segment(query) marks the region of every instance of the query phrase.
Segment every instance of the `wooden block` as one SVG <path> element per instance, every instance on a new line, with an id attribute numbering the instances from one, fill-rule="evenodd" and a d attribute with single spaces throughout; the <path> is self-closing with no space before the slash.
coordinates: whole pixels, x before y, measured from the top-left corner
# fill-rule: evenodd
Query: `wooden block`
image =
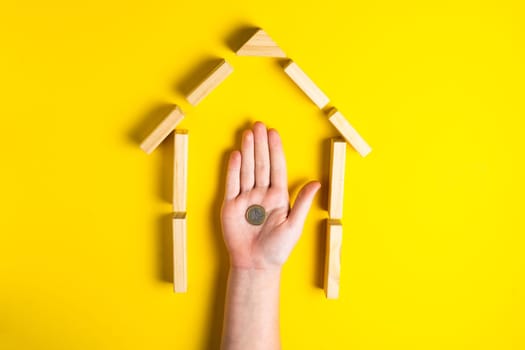
<path id="1" fill-rule="evenodd" d="M 343 214 L 344 192 L 345 161 L 346 159 L 346 149 L 347 143 L 341 139 L 331 139 L 330 171 L 329 202 L 328 205 L 329 217 L 332 219 L 342 219 Z"/>
<path id="2" fill-rule="evenodd" d="M 312 101 L 321 109 L 327 105 L 329 101 L 329 99 L 314 83 L 298 66 L 296 63 L 290 60 L 284 69 L 285 72 Z"/>
<path id="3" fill-rule="evenodd" d="M 173 262 L 174 266 L 173 270 L 174 274 L 174 293 L 183 293 L 187 292 L 187 236 L 186 213 L 175 213 L 172 220 L 173 248 Z"/>
<path id="4" fill-rule="evenodd" d="M 270 38 L 266 32 L 259 28 L 256 33 L 249 38 L 236 52 L 237 55 L 242 56 L 254 56 L 277 57 L 286 57 L 286 55 L 278 45 Z"/>
<path id="5" fill-rule="evenodd" d="M 162 121 L 146 138 L 141 144 L 140 146 L 142 150 L 149 154 L 171 133 L 184 117 L 183 111 L 179 107 L 175 105 L 173 109 Z"/>
<path id="6" fill-rule="evenodd" d="M 330 121 L 333 125 L 346 140 L 360 155 L 364 157 L 370 153 L 372 149 L 353 127 L 350 124 L 342 114 L 335 108 L 334 108 L 329 111 L 328 116 Z"/>
<path id="7" fill-rule="evenodd" d="M 343 228 L 341 222 L 338 220 L 332 220 L 328 219 L 326 231 L 327 236 L 326 247 L 325 272 L 324 290 L 327 298 L 330 299 L 337 299 L 339 295 L 340 276 L 341 264 L 341 258 L 342 238 Z"/>
<path id="8" fill-rule="evenodd" d="M 188 151 L 188 145 L 189 135 L 187 130 L 175 130 L 174 139 L 174 162 L 173 160 L 174 167 L 173 174 L 174 178 L 173 187 L 173 212 L 187 212 L 187 195 Z"/>
<path id="9" fill-rule="evenodd" d="M 187 99 L 194 107 L 196 105 L 205 97 L 233 72 L 233 68 L 229 63 L 224 60 L 222 60 L 220 64 L 215 67 L 202 82 L 198 85 L 188 94 Z"/>

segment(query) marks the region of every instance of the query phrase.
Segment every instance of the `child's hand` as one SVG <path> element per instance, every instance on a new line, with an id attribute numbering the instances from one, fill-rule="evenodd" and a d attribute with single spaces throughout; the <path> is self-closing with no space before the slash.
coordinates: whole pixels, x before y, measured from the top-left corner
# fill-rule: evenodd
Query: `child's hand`
<path id="1" fill-rule="evenodd" d="M 320 186 L 320 182 L 314 181 L 306 184 L 301 190 L 292 208 L 290 210 L 286 170 L 286 164 L 279 134 L 273 129 L 267 130 L 263 123 L 258 122 L 253 125 L 253 130 L 246 130 L 243 135 L 241 153 L 237 150 L 232 152 L 229 160 L 224 201 L 221 214 L 224 238 L 230 254 L 232 268 L 262 269 L 279 269 L 284 263 L 301 235 L 302 228 L 313 199 Z M 266 218 L 263 224 L 258 226 L 250 224 L 245 217 L 247 208 L 256 203 L 266 210 Z"/>

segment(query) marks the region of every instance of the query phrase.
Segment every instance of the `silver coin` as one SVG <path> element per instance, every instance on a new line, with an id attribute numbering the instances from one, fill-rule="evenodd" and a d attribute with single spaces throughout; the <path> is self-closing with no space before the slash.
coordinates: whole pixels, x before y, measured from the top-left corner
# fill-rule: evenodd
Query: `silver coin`
<path id="1" fill-rule="evenodd" d="M 259 225 L 263 224 L 264 221 L 266 216 L 265 210 L 262 206 L 258 205 L 253 205 L 248 208 L 246 212 L 245 217 L 248 222 L 253 225 Z"/>

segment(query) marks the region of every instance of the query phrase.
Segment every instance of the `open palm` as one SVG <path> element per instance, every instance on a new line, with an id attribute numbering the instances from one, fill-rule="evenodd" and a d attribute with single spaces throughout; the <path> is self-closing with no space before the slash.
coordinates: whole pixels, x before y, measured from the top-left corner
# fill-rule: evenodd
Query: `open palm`
<path id="1" fill-rule="evenodd" d="M 230 254 L 232 266 L 242 268 L 256 268 L 261 269 L 281 267 L 288 257 L 300 236 L 302 231 L 303 225 L 315 194 L 320 187 L 319 182 L 315 181 L 306 184 L 301 190 L 292 209 L 290 209 L 285 158 L 280 137 L 276 130 L 268 130 L 263 123 L 258 122 L 253 125 L 253 130 L 246 130 L 243 135 L 241 151 L 236 150 L 231 153 L 228 165 L 225 196 L 221 215 L 223 232 L 226 245 Z M 245 218 L 246 209 L 253 204 L 261 205 L 266 211 L 266 218 L 262 225 L 257 226 L 249 223 Z"/>

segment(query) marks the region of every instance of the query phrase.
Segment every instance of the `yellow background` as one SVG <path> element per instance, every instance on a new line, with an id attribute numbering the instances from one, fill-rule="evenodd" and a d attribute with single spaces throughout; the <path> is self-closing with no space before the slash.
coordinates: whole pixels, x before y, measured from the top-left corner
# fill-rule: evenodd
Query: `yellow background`
<path id="1" fill-rule="evenodd" d="M 240 130 L 259 119 L 282 132 L 293 193 L 307 179 L 321 179 L 324 188 L 308 218 L 302 238 L 287 263 L 283 272 L 281 313 L 282 342 L 289 349 L 525 349 L 524 165 L 525 97 L 525 13 L 522 1 L 267 1 L 183 2 L 159 0 L 142 1 L 3 1 L 0 7 L 0 153 L 0 349 L 216 349 L 220 337 L 227 259 L 218 222 L 226 151 L 239 146 Z M 235 56 L 229 46 L 246 27 L 262 26 L 318 84 L 375 149 L 364 159 L 348 147 L 344 216 L 344 240 L 340 300 L 326 300 L 321 287 L 324 252 L 322 220 L 327 217 L 328 138 L 338 135 L 325 118 L 283 73 L 276 60 Z M 173 102 L 181 105 L 188 115 L 180 126 L 190 130 L 188 263 L 189 292 L 178 296 L 172 292 L 169 220 L 172 141 L 168 140 L 149 157 L 139 149 L 138 142 Z M 196 108 L 189 106 L 181 93 L 217 59 L 224 56 L 235 68 L 234 73 Z"/>

